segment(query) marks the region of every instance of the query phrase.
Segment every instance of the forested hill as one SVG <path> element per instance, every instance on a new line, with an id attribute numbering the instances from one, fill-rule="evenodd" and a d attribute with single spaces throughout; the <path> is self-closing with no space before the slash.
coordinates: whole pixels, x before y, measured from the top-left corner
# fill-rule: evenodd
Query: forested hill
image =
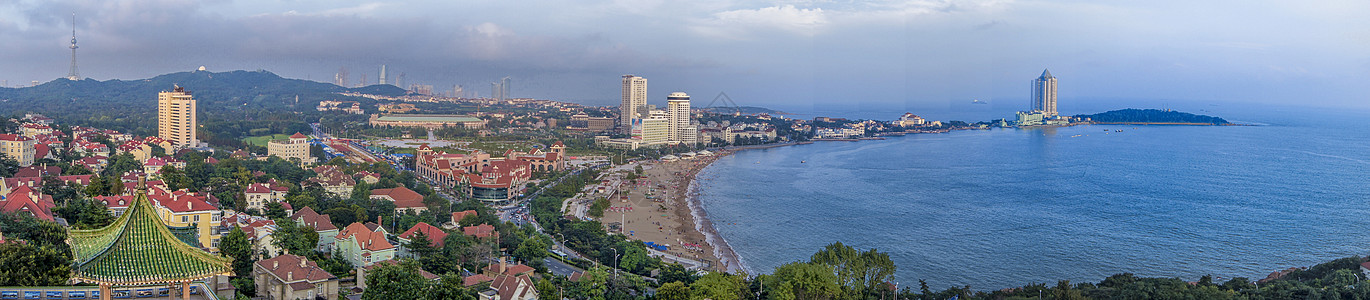
<path id="1" fill-rule="evenodd" d="M 402 95 L 404 90 L 393 85 L 373 86 L 350 89 L 331 84 L 305 80 L 284 78 L 267 71 L 240 71 L 214 72 L 201 71 L 173 73 L 140 80 L 113 80 L 101 81 L 90 79 L 74 81 L 63 78 L 32 87 L 16 88 L 0 88 L 0 111 L 6 116 L 28 112 L 41 113 L 69 125 L 87 125 L 145 134 L 155 129 L 156 116 L 155 107 L 158 92 L 171 90 L 176 84 L 191 92 L 197 100 L 202 121 L 223 118 L 235 119 L 280 112 L 310 111 L 322 100 L 358 100 L 335 94 L 346 91 L 362 91 L 373 94 Z"/>
<path id="2" fill-rule="evenodd" d="M 1233 124 L 1219 117 L 1200 115 L 1168 110 L 1148 109 L 1124 109 L 1089 115 L 1076 115 L 1075 118 L 1090 118 L 1093 122 L 1106 123 L 1182 123 L 1224 125 Z"/>

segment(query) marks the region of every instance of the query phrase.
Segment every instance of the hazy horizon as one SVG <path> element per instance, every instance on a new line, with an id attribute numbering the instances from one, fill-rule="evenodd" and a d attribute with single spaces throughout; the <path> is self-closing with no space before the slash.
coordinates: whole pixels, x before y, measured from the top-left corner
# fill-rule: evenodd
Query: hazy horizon
<path id="1" fill-rule="evenodd" d="M 511 96 L 613 106 L 618 100 L 618 75 L 634 74 L 648 78 L 651 103 L 664 102 L 665 93 L 688 91 L 702 106 L 723 91 L 742 105 L 789 109 L 809 107 L 935 109 L 958 110 L 975 98 L 994 105 L 1025 106 L 1029 81 L 1048 68 L 1059 78 L 1062 111 L 1069 110 L 1073 99 L 1152 99 L 1179 103 L 1290 104 L 1318 107 L 1366 107 L 1364 78 L 1370 73 L 1370 23 L 1356 14 L 1370 8 L 1370 3 L 1349 1 L 1309 3 L 1268 1 L 1241 6 L 1170 1 L 1101 4 L 1071 1 L 709 1 L 682 3 L 635 1 L 505 3 L 496 1 L 465 2 L 267 1 L 122 0 L 93 3 L 74 1 L 8 1 L 0 6 L 0 77 L 12 86 L 65 77 L 70 58 L 71 12 L 77 13 L 78 62 L 81 76 L 99 80 L 144 78 L 206 66 L 212 72 L 264 69 L 285 77 L 331 82 L 339 67 L 348 67 L 352 84 L 363 74 L 375 84 L 381 63 L 387 65 L 392 81 L 404 72 L 405 83 L 432 84 L 436 91 L 450 91 L 454 83 L 488 97 L 491 83 L 507 75 L 513 79 Z"/>

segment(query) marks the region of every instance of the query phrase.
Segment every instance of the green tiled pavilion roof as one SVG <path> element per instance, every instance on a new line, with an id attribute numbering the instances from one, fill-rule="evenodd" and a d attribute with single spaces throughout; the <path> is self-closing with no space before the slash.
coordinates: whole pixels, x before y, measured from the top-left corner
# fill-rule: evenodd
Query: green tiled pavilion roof
<path id="1" fill-rule="evenodd" d="M 74 267 L 76 280 L 102 284 L 125 285 L 155 284 L 194 281 L 218 275 L 232 275 L 231 259 L 211 254 L 187 244 L 170 230 L 157 215 L 155 209 L 148 200 L 145 185 L 141 183 L 133 203 L 120 217 L 107 227 L 90 230 L 70 230 L 69 241 L 75 258 Z"/>

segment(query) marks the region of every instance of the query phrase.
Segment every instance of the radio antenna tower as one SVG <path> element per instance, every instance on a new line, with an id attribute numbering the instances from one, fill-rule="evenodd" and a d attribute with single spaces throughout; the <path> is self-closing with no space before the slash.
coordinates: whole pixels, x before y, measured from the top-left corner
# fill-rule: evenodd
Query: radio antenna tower
<path id="1" fill-rule="evenodd" d="M 76 81 L 81 79 L 79 75 L 76 60 L 76 50 L 78 47 L 75 32 L 76 34 L 76 14 L 74 13 L 72 14 L 73 26 L 71 44 L 69 46 L 72 52 L 71 59 L 71 63 L 69 73 L 66 78 L 70 80 Z"/>

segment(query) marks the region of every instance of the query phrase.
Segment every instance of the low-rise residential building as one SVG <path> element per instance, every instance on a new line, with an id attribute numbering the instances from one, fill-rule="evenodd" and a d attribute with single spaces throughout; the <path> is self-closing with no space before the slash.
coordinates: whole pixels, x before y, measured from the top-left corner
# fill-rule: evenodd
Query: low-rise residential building
<path id="1" fill-rule="evenodd" d="M 304 226 L 313 227 L 318 234 L 319 238 L 317 243 L 316 250 L 324 252 L 328 252 L 332 250 L 335 239 L 338 234 L 338 229 L 335 225 L 331 223 L 331 216 L 327 214 L 319 214 L 310 207 L 305 206 L 289 218 L 294 221 L 299 225 Z"/>
<path id="2" fill-rule="evenodd" d="M 20 126 L 21 134 L 26 137 L 35 138 L 40 135 L 49 134 L 53 132 L 53 128 L 47 125 L 36 123 L 25 123 Z"/>
<path id="3" fill-rule="evenodd" d="M 375 189 L 371 191 L 370 199 L 383 200 L 392 201 L 395 205 L 395 209 L 397 213 L 404 213 L 411 211 L 418 213 L 428 210 L 423 201 L 423 196 L 416 192 L 402 186 L 397 188 L 385 189 Z"/>
<path id="4" fill-rule="evenodd" d="M 353 223 L 341 230 L 335 239 L 333 254 L 343 258 L 356 267 L 366 267 L 380 261 L 394 259 L 397 249 L 386 238 L 387 233 L 384 228 L 373 223 L 366 225 L 359 223 Z"/>
<path id="5" fill-rule="evenodd" d="M 265 211 L 266 205 L 271 202 L 284 202 L 286 194 L 289 192 L 289 187 L 278 183 L 272 180 L 267 183 L 254 183 L 248 186 L 244 191 L 244 198 L 246 201 L 245 209 L 261 211 Z"/>
<path id="6" fill-rule="evenodd" d="M 408 230 L 398 236 L 399 246 L 398 254 L 402 257 L 413 257 L 414 255 L 410 250 L 408 246 L 412 241 L 415 235 L 421 232 L 427 237 L 431 246 L 438 249 L 442 248 L 445 243 L 445 239 L 448 235 L 446 232 L 439 228 L 423 222 L 420 222 Z"/>
<path id="7" fill-rule="evenodd" d="M 226 233 L 236 227 L 245 232 L 252 244 L 252 252 L 255 259 L 263 259 L 261 253 L 267 253 L 267 256 L 281 254 L 283 250 L 276 246 L 273 242 L 272 234 L 279 228 L 275 221 L 265 217 L 248 215 L 244 213 L 226 213 L 222 220 L 220 227 L 220 231 Z"/>
<path id="8" fill-rule="evenodd" d="M 478 224 L 480 225 L 462 227 L 463 234 L 480 239 L 489 239 L 491 238 L 498 239 L 499 233 L 492 225 L 486 224 Z"/>
<path id="9" fill-rule="evenodd" d="M 33 164 L 35 157 L 35 146 L 36 140 L 32 138 L 20 135 L 12 134 L 0 134 L 0 150 L 8 157 L 17 161 L 21 167 L 26 167 Z"/>
<path id="10" fill-rule="evenodd" d="M 52 211 L 56 206 L 51 195 L 45 195 L 28 186 L 19 186 L 12 191 L 6 194 L 4 198 L 0 200 L 0 211 L 11 213 L 27 213 L 39 219 L 50 221 L 54 221 L 55 217 Z"/>
<path id="11" fill-rule="evenodd" d="M 338 278 L 319 267 L 316 262 L 308 260 L 306 257 L 286 254 L 272 258 L 258 261 L 254 265 L 252 276 L 256 285 L 256 290 L 259 295 L 269 299 L 337 299 L 339 294 L 339 283 Z"/>
<path id="12" fill-rule="evenodd" d="M 349 176 L 345 174 L 335 166 L 331 165 L 322 165 L 313 169 L 319 176 L 309 178 L 306 183 L 317 184 L 330 194 L 337 197 L 350 197 L 352 191 L 355 186 L 355 181 Z"/>
<path id="13" fill-rule="evenodd" d="M 268 143 L 268 155 L 280 157 L 287 160 L 296 159 L 302 166 L 308 164 L 315 162 L 315 158 L 310 153 L 310 146 L 308 142 L 308 137 L 300 133 L 296 132 L 295 134 L 290 136 L 284 140 L 273 140 Z"/>
<path id="14" fill-rule="evenodd" d="M 207 249 L 212 253 L 218 253 L 218 246 L 221 235 L 219 226 L 222 222 L 223 212 L 207 200 L 211 195 L 193 193 L 182 191 L 168 192 L 159 188 L 149 188 L 148 198 L 156 208 L 159 215 L 167 226 L 186 227 L 196 227 L 198 232 L 199 246 Z"/>

